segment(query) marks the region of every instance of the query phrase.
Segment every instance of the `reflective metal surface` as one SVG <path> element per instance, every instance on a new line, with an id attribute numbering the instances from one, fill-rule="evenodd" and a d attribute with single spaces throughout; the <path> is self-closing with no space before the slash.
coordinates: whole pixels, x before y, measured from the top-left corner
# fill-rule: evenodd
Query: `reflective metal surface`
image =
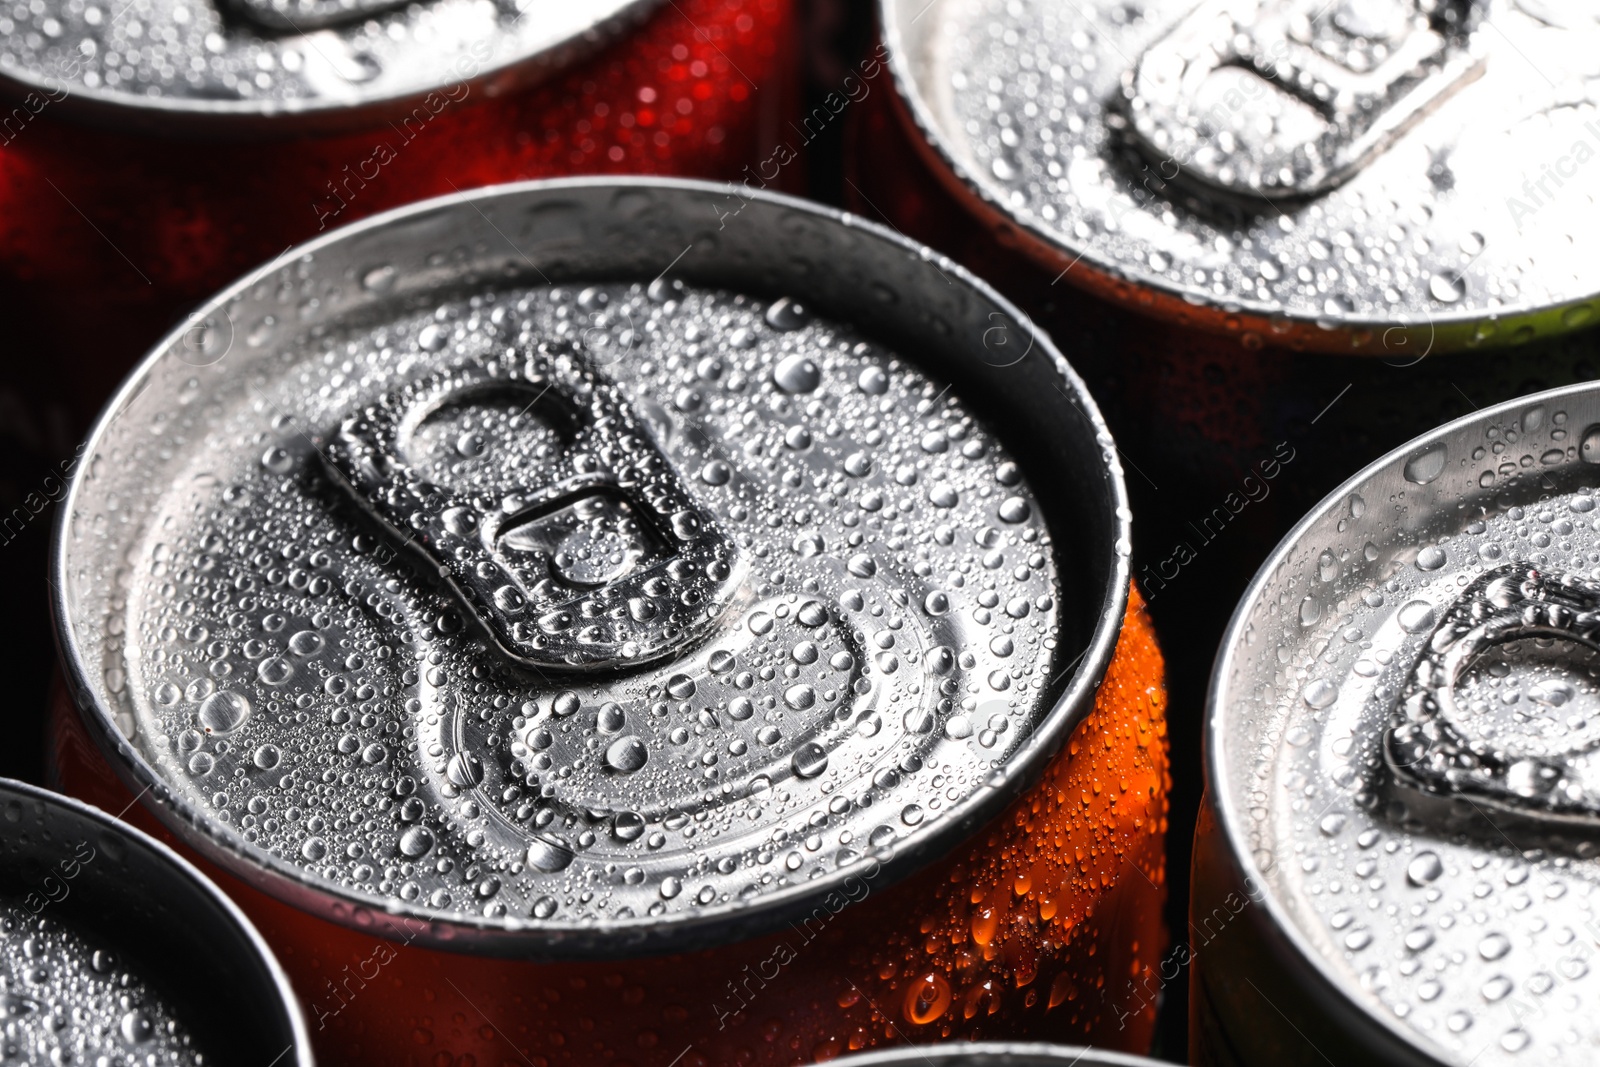
<path id="1" fill-rule="evenodd" d="M 1062 1045 L 1027 1043 L 971 1042 L 967 1043 L 922 1046 L 846 1056 L 837 1061 L 841 1067 L 912 1067 L 916 1064 L 924 1064 L 928 1067 L 1075 1067 L 1158 1067 L 1158 1061 L 1099 1049 Z"/>
<path id="2" fill-rule="evenodd" d="M 883 23 L 899 87 L 941 177 L 994 226 L 1018 235 L 1051 273 L 1147 311 L 1294 347 L 1397 354 L 1519 342 L 1594 322 L 1600 270 L 1590 252 L 1600 232 L 1591 168 L 1600 152 L 1599 27 L 1590 5 L 1553 5 L 1532 0 L 1243 0 L 1056 3 L 1045 0 L 883 0 Z"/>
<path id="3" fill-rule="evenodd" d="M 1600 731 L 1600 658 L 1593 644 L 1595 581 L 1599 579 L 1600 389 L 1579 385 L 1482 410 L 1417 440 L 1359 473 L 1302 522 L 1260 571 L 1225 638 L 1214 679 L 1207 736 L 1210 783 L 1220 829 L 1200 837 L 1227 851 L 1255 902 L 1239 925 L 1270 924 L 1289 978 L 1257 982 L 1259 995 L 1290 1001 L 1296 989 L 1329 988 L 1328 1006 L 1301 1020 L 1313 1034 L 1317 1015 L 1346 1021 L 1328 1055 L 1375 1054 L 1394 1045 L 1406 1063 L 1592 1062 L 1600 1037 L 1584 1009 L 1597 993 L 1595 905 L 1600 903 L 1591 764 Z M 1264 1006 L 1218 968 L 1206 991 L 1230 1038 L 1249 1046 Z"/>
<path id="4" fill-rule="evenodd" d="M 163 845 L 88 805 L 20 783 L 0 779 L 0 1000 L 5 1020 L 0 1049 L 8 1063 L 283 1064 L 311 1067 L 312 1059 L 303 1022 L 285 977 L 253 927 L 214 885 Z"/>
<path id="5" fill-rule="evenodd" d="M 314 912 L 360 927 L 423 919 L 424 939 L 495 953 L 606 954 L 719 942 L 777 924 L 869 862 L 902 875 L 945 852 L 1026 786 L 1086 711 L 1126 604 L 1127 513 L 1112 444 L 1072 370 L 1004 304 L 954 266 L 862 222 L 783 198 L 692 183 L 575 181 L 512 186 L 421 205 L 344 230 L 225 292 L 148 360 L 103 417 L 68 501 L 58 541 L 59 617 L 85 716 L 136 789 L 150 786 L 157 813 L 231 869 Z"/>
<path id="6" fill-rule="evenodd" d="M 142 0 L 106 4 L 95 0 L 54 0 L 13 8 L 0 23 L 0 88 L 30 114 L 61 111 L 118 127 L 149 126 L 165 131 L 244 135 L 354 126 L 384 116 L 406 116 L 421 107 L 422 121 L 474 90 L 491 95 L 532 82 L 603 45 L 656 8 L 660 0 L 579 0 L 558 4 L 505 0 L 435 0 L 413 4 L 342 0 Z"/>

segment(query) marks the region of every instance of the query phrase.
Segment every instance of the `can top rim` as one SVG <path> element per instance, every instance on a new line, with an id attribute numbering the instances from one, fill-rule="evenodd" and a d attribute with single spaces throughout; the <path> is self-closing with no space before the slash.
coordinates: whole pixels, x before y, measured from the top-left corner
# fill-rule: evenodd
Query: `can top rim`
<path id="1" fill-rule="evenodd" d="M 1596 383 L 1588 382 L 1541 391 L 1472 412 L 1418 436 L 1370 462 L 1330 492 L 1298 521 L 1264 560 L 1241 597 L 1224 632 L 1208 682 L 1202 756 L 1209 795 L 1228 849 L 1249 884 L 1260 888 L 1249 893 L 1254 904 L 1266 908 L 1275 929 L 1331 989 L 1342 989 L 1345 983 L 1302 931 L 1300 923 L 1267 885 L 1270 877 L 1257 863 L 1243 830 L 1245 822 L 1238 800 L 1240 787 L 1229 773 L 1228 748 L 1231 739 L 1228 711 L 1234 700 L 1229 681 L 1243 653 L 1254 610 L 1270 586 L 1274 574 L 1285 565 L 1310 531 L 1378 476 L 1425 452 L 1429 445 L 1464 429 L 1486 425 L 1540 405 L 1596 393 Z M 1387 1012 L 1363 1012 L 1405 1046 L 1424 1049 L 1417 1034 Z"/>
<path id="2" fill-rule="evenodd" d="M 942 1064 L 960 1064 L 992 1058 L 1018 1065 L 1051 1064 L 1067 1067 L 1077 1064 L 1087 1067 L 1154 1067 L 1165 1062 L 1130 1054 L 1086 1046 L 1060 1045 L 1038 1042 L 1012 1042 L 979 1041 L 968 1043 L 889 1048 L 854 1054 L 836 1061 L 843 1067 L 900 1067 L 917 1063 Z"/>
<path id="3" fill-rule="evenodd" d="M 988 285 L 955 263 L 886 228 L 833 208 L 765 190 L 687 179 L 583 177 L 522 182 L 454 193 L 373 216 L 309 241 L 238 280 L 206 303 L 197 316 L 237 298 L 301 259 L 404 221 L 452 209 L 570 191 L 664 190 L 682 195 L 735 195 L 744 203 L 807 216 L 889 245 L 897 252 L 932 264 L 945 276 L 974 290 L 986 303 L 1023 326 L 1053 373 L 1060 375 L 1099 448 L 1108 500 L 1108 559 L 1090 565 L 1105 568 L 1107 586 L 1084 648 L 1038 728 L 1012 752 L 1002 784 L 975 786 L 924 839 L 885 862 L 889 883 L 944 856 L 1031 784 L 1089 710 L 1113 652 L 1129 597 L 1131 517 L 1124 478 L 1108 429 L 1085 384 L 1041 329 Z M 728 941 L 731 917 L 764 929 L 858 876 L 860 867 L 846 866 L 802 884 L 764 894 L 756 904 L 714 908 L 662 922 L 612 920 L 571 924 L 523 922 L 514 930 L 495 920 L 416 905 L 399 912 L 393 899 L 341 888 L 336 908 L 319 900 L 328 890 L 291 862 L 247 848 L 165 781 L 116 727 L 79 652 L 83 638 L 76 629 L 67 600 L 71 516 L 80 508 L 83 477 L 74 475 L 54 528 L 52 610 L 74 697 L 116 770 L 136 789 L 148 790 L 147 806 L 185 840 L 235 873 L 296 905 L 363 928 L 407 921 L 406 936 L 462 949 L 486 937 L 520 943 L 525 951 L 556 956 L 652 950 L 639 944 L 641 934 L 664 941 L 659 952 Z M 100 414 L 83 447 L 84 459 L 94 456 L 120 413 L 142 393 L 149 374 L 186 334 L 180 325 L 159 342 L 131 373 Z"/>
<path id="4" fill-rule="evenodd" d="M 930 163 L 939 180 L 993 225 L 1013 226 L 1029 255 L 1100 296 L 1160 318 L 1238 336 L 1256 334 L 1275 346 L 1390 358 L 1474 348 L 1493 348 L 1566 333 L 1596 320 L 1596 292 L 1581 291 L 1542 303 L 1425 305 L 1386 315 L 1344 311 L 1336 314 L 1286 309 L 1279 303 L 1231 290 L 1224 299 L 1205 286 L 1182 284 L 1132 258 L 1114 256 L 1086 241 L 1075 241 L 1029 208 L 1008 204 L 1000 190 L 958 155 L 930 102 L 932 90 L 919 82 L 919 58 L 910 46 L 909 31 L 925 11 L 947 0 L 913 4 L 911 0 L 877 0 L 883 40 L 900 107 L 915 129 L 918 154 Z M 907 7 L 919 12 L 907 21 L 901 14 Z"/>
<path id="5" fill-rule="evenodd" d="M 0 778 L 0 797 L 8 796 L 33 801 L 69 812 L 127 840 L 132 846 L 154 855 L 220 911 L 249 941 L 258 959 L 270 977 L 286 1015 L 294 1040 L 294 1062 L 301 1067 L 313 1067 L 314 1062 L 308 1033 L 300 1004 L 285 972 L 260 933 L 238 906 L 207 876 L 169 846 L 138 828 L 86 802 L 14 779 Z"/>
<path id="6" fill-rule="evenodd" d="M 510 34 L 521 16 L 488 35 L 454 40 L 455 52 L 430 54 L 426 44 L 409 43 L 410 53 L 396 52 L 394 76 L 385 70 L 365 84 L 358 81 L 331 90 L 315 87 L 335 77 L 325 73 L 306 83 L 310 94 L 286 99 L 187 95 L 158 95 L 84 84 L 80 78 L 60 78 L 59 71 L 88 57 L 56 62 L 56 75 L 43 67 L 0 66 L 0 98 L 23 102 L 31 110 L 60 109 L 72 119 L 95 125 L 148 127 L 165 134 L 247 138 L 292 133 L 341 132 L 384 117 L 402 116 L 442 92 L 485 90 L 493 96 L 540 81 L 605 46 L 663 6 L 665 0 L 586 0 L 586 8 L 548 34 Z M 282 69 L 282 54 L 310 55 L 321 67 L 378 62 L 350 47 L 369 26 L 404 28 L 405 20 L 418 14 L 416 5 L 388 6 L 362 21 L 300 33 L 253 33 L 242 23 L 222 34 L 224 56 L 229 48 L 260 47 L 271 68 Z M 409 77 L 403 72 L 407 55 L 428 61 L 427 69 Z"/>

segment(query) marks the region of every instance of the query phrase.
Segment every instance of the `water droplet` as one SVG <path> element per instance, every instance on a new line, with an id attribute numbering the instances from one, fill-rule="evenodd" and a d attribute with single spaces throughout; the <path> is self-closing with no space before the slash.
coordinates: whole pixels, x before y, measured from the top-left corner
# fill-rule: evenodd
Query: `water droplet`
<path id="1" fill-rule="evenodd" d="M 303 858 L 311 862 L 319 862 L 325 858 L 328 852 L 327 843 L 321 837 L 313 836 L 308 838 L 301 844 L 300 853 Z"/>
<path id="2" fill-rule="evenodd" d="M 449 759 L 446 769 L 446 777 L 455 785 L 462 788 L 472 788 L 479 784 L 483 777 L 483 763 L 475 754 L 467 752 L 458 752 Z"/>
<path id="3" fill-rule="evenodd" d="M 732 472 L 731 467 L 725 462 L 717 458 L 706 463 L 700 471 L 700 478 L 705 484 L 713 486 L 721 486 L 726 484 L 730 481 Z"/>
<path id="4" fill-rule="evenodd" d="M 928 615 L 935 617 L 941 617 L 947 614 L 950 609 L 950 603 L 948 595 L 941 591 L 936 590 L 927 594 L 924 601 L 924 609 Z"/>
<path id="5" fill-rule="evenodd" d="M 535 835 L 527 851 L 527 866 L 535 870 L 552 873 L 565 869 L 572 863 L 575 857 L 573 852 L 562 842 L 554 838 L 542 835 Z"/>
<path id="6" fill-rule="evenodd" d="M 788 331 L 797 329 L 809 322 L 811 315 L 808 309 L 798 302 L 788 297 L 783 297 L 773 302 L 766 311 L 765 318 L 767 324 L 777 330 Z"/>
<path id="7" fill-rule="evenodd" d="M 1028 519 L 1031 514 L 1031 508 L 1027 501 L 1019 496 L 1011 496 L 1002 501 L 997 510 L 998 515 L 1005 523 L 1020 523 Z"/>
<path id="8" fill-rule="evenodd" d="M 826 770 L 828 763 L 828 754 L 817 742 L 808 742 L 797 749 L 791 760 L 791 766 L 796 776 L 807 779 L 819 776 Z"/>
<path id="9" fill-rule="evenodd" d="M 263 454 L 261 461 L 263 467 L 272 473 L 281 474 L 287 473 L 293 467 L 293 456 L 285 449 L 275 445 Z"/>
<path id="10" fill-rule="evenodd" d="M 879 365 L 873 364 L 863 369 L 858 376 L 858 387 L 864 393 L 871 395 L 883 395 L 888 389 L 888 376 Z"/>
<path id="11" fill-rule="evenodd" d="M 1444 550 L 1437 546 L 1428 546 L 1421 549 L 1418 553 L 1415 566 L 1424 571 L 1433 571 L 1442 567 L 1447 561 L 1447 556 Z"/>
<path id="12" fill-rule="evenodd" d="M 1445 445 L 1441 443 L 1432 446 L 1407 460 L 1403 468 L 1403 475 L 1407 480 L 1416 484 L 1428 484 L 1437 478 L 1443 471 L 1445 465 L 1447 450 Z"/>
<path id="13" fill-rule="evenodd" d="M 418 858 L 426 854 L 434 846 L 434 838 L 432 833 L 423 826 L 410 826 L 402 833 L 398 843 L 398 848 L 402 855 L 412 859 Z"/>
<path id="14" fill-rule="evenodd" d="M 294 654 L 301 657 L 307 657 L 315 655 L 325 647 L 325 640 L 316 630 L 300 630 L 292 635 L 288 642 L 289 650 Z"/>
<path id="15" fill-rule="evenodd" d="M 785 357 L 777 365 L 773 373 L 774 381 L 783 392 L 791 394 L 809 393 L 817 389 L 821 381 L 821 371 L 814 361 L 808 357 L 796 354 Z"/>
<path id="16" fill-rule="evenodd" d="M 1585 462 L 1593 464 L 1600 464 L 1600 424 L 1595 424 L 1586 429 L 1581 440 L 1580 449 L 1581 459 Z"/>
<path id="17" fill-rule="evenodd" d="M 249 701 L 242 694 L 228 690 L 218 690 L 201 703 L 197 715 L 198 724 L 209 733 L 218 734 L 228 733 L 242 726 L 250 715 L 252 709 Z"/>
<path id="18" fill-rule="evenodd" d="M 810 685 L 798 684 L 788 688 L 784 694 L 784 701 L 791 709 L 802 710 L 808 709 L 814 705 L 816 700 L 815 690 Z"/>
<path id="19" fill-rule="evenodd" d="M 1465 294 L 1465 283 L 1463 279 L 1440 273 L 1436 273 L 1430 277 L 1428 288 L 1431 296 L 1436 300 L 1442 303 L 1454 303 L 1462 299 Z"/>
<path id="20" fill-rule="evenodd" d="M 803 627 L 814 628 L 823 625 L 828 619 L 827 609 L 818 600 L 808 600 L 801 605 L 796 613 L 796 619 Z"/>
<path id="21" fill-rule="evenodd" d="M 1443 864 L 1438 855 L 1430 850 L 1418 853 L 1408 864 L 1406 870 L 1407 880 L 1416 887 L 1426 885 L 1437 879 L 1443 872 Z"/>
<path id="22" fill-rule="evenodd" d="M 271 686 L 283 685 L 292 679 L 296 671 L 292 662 L 285 658 L 274 656 L 263 660 L 258 666 L 257 675 L 264 684 Z"/>
<path id="23" fill-rule="evenodd" d="M 139 1044 L 149 1041 L 154 1035 L 155 1029 L 151 1020 L 142 1010 L 133 1009 L 126 1012 L 122 1017 L 119 1024 L 119 1030 L 125 1041 L 131 1044 Z"/>
<path id="24" fill-rule="evenodd" d="M 1320 710 L 1328 707 L 1334 703 L 1338 696 L 1338 688 L 1327 680 L 1319 679 L 1313 681 L 1306 686 L 1302 694 L 1305 702 L 1311 708 Z"/>
<path id="25" fill-rule="evenodd" d="M 1508 954 L 1512 947 L 1510 939 L 1506 935 L 1499 933 L 1491 933 L 1480 941 L 1478 947 L 1479 956 L 1488 961 L 1499 960 Z"/>
<path id="26" fill-rule="evenodd" d="M 604 763 L 608 769 L 618 773 L 629 774 L 637 771 L 645 765 L 649 755 L 647 745 L 637 735 L 628 735 L 617 739 L 608 746 L 604 754 Z"/>
<path id="27" fill-rule="evenodd" d="M 1403 606 L 1397 616 L 1400 627 L 1406 632 L 1415 634 L 1430 629 L 1435 624 L 1436 616 L 1433 605 L 1424 600 L 1414 600 Z"/>
<path id="28" fill-rule="evenodd" d="M 258 747 L 253 754 L 252 761 L 257 768 L 264 770 L 271 770 L 278 766 L 281 761 L 282 755 L 281 749 L 274 745 L 265 744 Z"/>

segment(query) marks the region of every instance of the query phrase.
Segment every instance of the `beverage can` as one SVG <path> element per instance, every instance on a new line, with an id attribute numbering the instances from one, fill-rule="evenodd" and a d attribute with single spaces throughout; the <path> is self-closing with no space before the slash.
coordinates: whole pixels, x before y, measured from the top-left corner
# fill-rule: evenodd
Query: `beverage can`
<path id="1" fill-rule="evenodd" d="M 1191 929 L 1199 940 L 1192 997 L 1196 1062 L 1247 1064 L 1328 1059 L 1452 1065 L 1585 1061 L 1598 1041 L 1581 1008 L 1593 983 L 1591 713 L 1594 702 L 1595 462 L 1600 456 L 1600 396 L 1587 384 L 1521 398 L 1440 427 L 1369 465 L 1308 514 L 1263 566 L 1235 616 L 1218 658 L 1207 726 L 1208 809 L 1196 841 Z"/>
<path id="2" fill-rule="evenodd" d="M 148 1063 L 193 1066 L 216 1062 L 309 1067 L 313 1061 L 304 1021 L 282 969 L 245 915 L 198 870 L 151 837 L 89 805 L 22 783 L 0 778 L 0 992 L 7 1019 L 1 1046 L 8 1061 L 26 1063 Z"/>
<path id="3" fill-rule="evenodd" d="M 172 335 L 123 386 L 92 437 L 57 534 L 58 618 L 79 724 L 65 708 L 57 771 L 71 790 L 103 788 L 85 732 L 170 832 L 251 889 L 319 1030 L 322 1054 L 342 1061 L 402 1062 L 419 1048 L 593 1062 L 602 1048 L 669 1064 L 679 1054 L 780 1061 L 903 1040 L 905 1035 L 1085 1034 L 1135 1049 L 1148 1040 L 1151 1004 L 1128 1011 L 1100 987 L 1149 966 L 1160 948 L 1166 773 L 1160 656 L 1127 575 L 1129 514 L 1113 443 L 1069 364 L 1013 307 L 948 261 L 859 219 L 752 189 L 660 180 L 569 180 L 507 187 L 426 203 L 333 233 L 219 295 L 204 310 L 238 340 L 202 367 Z"/>

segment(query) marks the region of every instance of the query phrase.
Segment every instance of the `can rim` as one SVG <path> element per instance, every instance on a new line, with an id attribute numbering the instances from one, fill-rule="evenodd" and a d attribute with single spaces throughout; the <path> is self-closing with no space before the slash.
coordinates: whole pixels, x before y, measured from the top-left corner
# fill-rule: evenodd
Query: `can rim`
<path id="1" fill-rule="evenodd" d="M 124 836 L 137 846 L 155 854 L 222 912 L 247 938 L 271 980 L 285 1009 L 294 1044 L 294 1063 L 302 1067 L 313 1067 L 314 1060 L 300 1002 L 278 960 L 254 924 L 216 883 L 169 846 L 139 828 L 84 801 L 18 780 L 0 777 L 0 795 L 15 794 L 66 810 Z"/>
<path id="2" fill-rule="evenodd" d="M 27 68 L 0 67 L 0 98 L 19 102 L 30 93 L 66 91 L 57 105 L 74 121 L 116 130 L 143 129 L 180 137 L 204 136 L 225 139 L 248 139 L 288 135 L 347 132 L 368 122 L 406 113 L 442 87 L 457 84 L 483 90 L 490 98 L 538 84 L 599 51 L 664 7 L 667 0 L 620 0 L 616 8 L 585 28 L 477 71 L 473 76 L 452 81 L 448 78 L 353 101 L 321 97 L 306 101 L 224 100 L 194 97 L 148 97 L 66 84 Z"/>
<path id="3" fill-rule="evenodd" d="M 1037 1042 L 976 1041 L 922 1046 L 903 1046 L 873 1050 L 843 1057 L 835 1061 L 840 1067 L 899 1067 L 918 1063 L 935 1064 L 948 1059 L 962 1060 L 988 1056 L 1053 1062 L 1065 1067 L 1083 1063 L 1085 1067 L 1151 1067 L 1168 1062 L 1090 1046 L 1067 1045 Z"/>
<path id="4" fill-rule="evenodd" d="M 1010 227 L 1018 236 L 1031 258 L 1068 271 L 1086 267 L 1083 278 L 1073 280 L 1081 289 L 1141 314 L 1235 338 L 1252 331 L 1265 337 L 1271 345 L 1378 358 L 1410 355 L 1400 348 L 1415 341 L 1426 343 L 1423 356 L 1469 348 L 1486 350 L 1569 333 L 1576 328 L 1561 324 L 1566 313 L 1580 307 L 1594 308 L 1594 294 L 1498 314 L 1470 314 L 1464 310 L 1387 318 L 1347 317 L 1334 324 L 1310 314 L 1287 311 L 1271 304 L 1243 297 L 1220 302 L 1203 289 L 1188 289 L 1136 272 L 1088 247 L 1069 245 L 1030 213 L 1013 211 L 951 152 L 912 73 L 914 65 L 898 15 L 899 0 L 877 0 L 882 38 L 894 84 L 897 109 L 913 126 L 915 149 L 945 187 L 992 225 Z M 1479 338 L 1478 325 L 1491 321 L 1497 327 L 1492 337 Z M 1520 328 L 1536 331 L 1529 337 L 1515 338 Z M 928 0 L 923 12 L 942 0 Z"/>
<path id="5" fill-rule="evenodd" d="M 1205 702 L 1206 718 L 1202 732 L 1202 763 L 1208 791 L 1227 847 L 1248 883 L 1264 884 L 1265 877 L 1240 832 L 1241 821 L 1231 790 L 1220 787 L 1230 784 L 1223 753 L 1228 742 L 1225 701 L 1228 696 L 1227 677 L 1232 670 L 1251 613 L 1273 573 L 1282 565 L 1312 526 L 1378 473 L 1415 453 L 1422 445 L 1456 431 L 1514 413 L 1531 405 L 1597 391 L 1596 382 L 1584 382 L 1529 394 L 1481 409 L 1443 424 L 1400 445 L 1360 469 L 1311 508 L 1282 539 L 1262 563 L 1238 603 L 1226 629 L 1213 664 Z M 1263 890 L 1249 894 L 1257 906 L 1265 906 L 1276 931 L 1331 989 L 1342 993 L 1347 985 L 1315 950 L 1273 892 Z M 1415 1033 L 1402 1027 L 1398 1020 L 1369 1010 L 1345 996 L 1367 1019 L 1377 1021 L 1406 1047 L 1422 1050 L 1436 1059 L 1436 1052 L 1418 1043 Z"/>
<path id="6" fill-rule="evenodd" d="M 249 848 L 169 785 L 122 733 L 95 694 L 67 605 L 70 519 L 79 506 L 82 462 L 59 506 L 52 533 L 50 602 L 69 689 L 92 735 L 117 774 L 149 810 L 184 841 L 237 877 L 301 909 L 368 933 L 396 933 L 407 920 L 406 937 L 457 951 L 506 942 L 521 956 L 592 959 L 689 950 L 746 938 L 769 930 L 858 875 L 867 864 L 843 866 L 826 875 L 764 895 L 757 904 L 708 909 L 662 923 L 636 919 L 578 923 L 522 922 L 516 925 L 409 903 L 403 910 L 394 899 L 341 888 L 337 895 L 288 860 Z M 303 257 L 409 218 L 486 199 L 572 189 L 661 190 L 723 195 L 799 213 L 884 241 L 908 256 L 930 262 L 1025 327 L 1034 345 L 1062 378 L 1100 451 L 1107 493 L 1106 559 L 1093 566 L 1106 568 L 1106 590 L 1082 651 L 1070 668 L 1072 674 L 1028 738 L 1011 754 L 1003 786 L 981 785 L 945 814 L 940 827 L 875 867 L 886 874 L 884 888 L 946 856 L 1041 778 L 1048 763 L 1088 714 L 1112 658 L 1131 592 L 1131 513 L 1124 475 L 1110 432 L 1088 388 L 1043 329 L 988 284 L 952 260 L 888 228 L 830 206 L 744 185 L 674 178 L 588 176 L 491 185 L 421 201 L 363 219 L 292 248 L 213 295 L 195 314 L 220 307 Z M 186 333 L 181 323 L 154 345 L 103 407 L 81 449 L 85 459 L 93 457 L 121 413 L 144 389 L 149 374 Z M 725 929 L 736 916 L 745 918 L 738 933 Z"/>

